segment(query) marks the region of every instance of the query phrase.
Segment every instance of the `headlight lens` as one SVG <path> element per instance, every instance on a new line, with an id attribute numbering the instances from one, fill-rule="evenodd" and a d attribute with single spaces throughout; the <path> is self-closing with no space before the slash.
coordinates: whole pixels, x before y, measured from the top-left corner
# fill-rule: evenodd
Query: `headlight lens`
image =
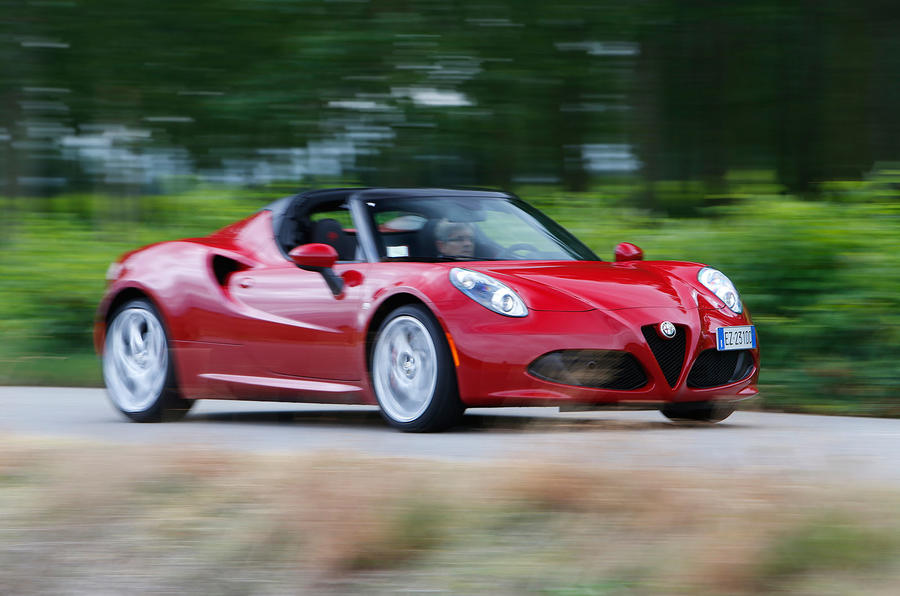
<path id="1" fill-rule="evenodd" d="M 738 314 L 742 312 L 742 303 L 738 292 L 733 284 L 728 277 L 716 269 L 709 267 L 704 267 L 698 273 L 698 280 L 707 288 L 723 301 L 729 309 Z"/>
<path id="2" fill-rule="evenodd" d="M 461 268 L 453 268 L 450 272 L 450 281 L 458 289 L 467 296 L 487 308 L 501 315 L 513 317 L 524 317 L 528 315 L 528 310 L 521 298 L 512 290 L 504 284 L 489 276 L 481 273 Z"/>

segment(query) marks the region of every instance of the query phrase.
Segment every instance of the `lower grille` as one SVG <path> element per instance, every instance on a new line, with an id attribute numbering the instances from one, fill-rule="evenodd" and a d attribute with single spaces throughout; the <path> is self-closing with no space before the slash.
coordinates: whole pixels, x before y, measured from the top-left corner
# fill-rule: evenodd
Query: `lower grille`
<path id="1" fill-rule="evenodd" d="M 642 332 L 652 351 L 669 385 L 674 388 L 682 368 L 684 360 L 687 334 L 684 326 L 676 325 L 676 335 L 668 340 L 660 337 L 656 330 L 657 325 L 646 325 L 641 328 Z"/>
<path id="2" fill-rule="evenodd" d="M 751 372 L 754 365 L 752 356 L 748 350 L 720 351 L 709 349 L 700 353 L 693 366 L 687 380 L 687 386 L 694 388 L 706 388 L 718 386 L 738 381 L 747 377 Z"/>
<path id="3" fill-rule="evenodd" d="M 553 382 L 584 387 L 619 390 L 629 390 L 636 389 L 646 384 L 647 377 L 636 358 L 628 352 L 607 350 L 562 350 L 548 353 L 538 358 L 528 366 L 528 372 L 538 378 Z"/>

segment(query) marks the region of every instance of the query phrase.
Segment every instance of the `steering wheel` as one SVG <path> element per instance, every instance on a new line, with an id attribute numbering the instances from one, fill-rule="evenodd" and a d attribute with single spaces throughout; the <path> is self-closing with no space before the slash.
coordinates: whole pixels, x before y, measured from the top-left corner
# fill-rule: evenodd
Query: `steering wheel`
<path id="1" fill-rule="evenodd" d="M 526 260 L 530 258 L 540 258 L 540 251 L 534 245 L 527 243 L 516 243 L 506 248 L 504 252 L 518 259 Z"/>

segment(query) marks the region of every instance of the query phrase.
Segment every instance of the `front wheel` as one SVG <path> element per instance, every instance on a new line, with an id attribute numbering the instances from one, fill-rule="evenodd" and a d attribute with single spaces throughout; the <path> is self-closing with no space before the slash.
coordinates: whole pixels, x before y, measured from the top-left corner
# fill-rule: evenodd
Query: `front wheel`
<path id="1" fill-rule="evenodd" d="M 458 422 L 464 409 L 459 399 L 455 373 L 448 346 L 438 323 L 427 309 L 418 305 L 407 305 L 394 310 L 379 327 L 372 353 L 370 370 L 373 386 L 382 415 L 391 426 L 407 432 L 430 432 L 442 430 Z"/>
<path id="2" fill-rule="evenodd" d="M 712 401 L 704 402 L 691 402 L 673 403 L 667 404 L 661 408 L 662 414 L 674 421 L 705 422 L 714 423 L 722 421 L 731 415 L 735 410 L 735 406 L 731 404 Z"/>
<path id="3" fill-rule="evenodd" d="M 115 407 L 127 417 L 138 422 L 154 422 L 179 419 L 192 407 L 194 401 L 181 398 L 177 390 L 167 336 L 160 316 L 152 304 L 143 298 L 127 302 L 118 308 L 110 318 L 106 334 L 103 357 L 103 374 L 109 398 Z"/>

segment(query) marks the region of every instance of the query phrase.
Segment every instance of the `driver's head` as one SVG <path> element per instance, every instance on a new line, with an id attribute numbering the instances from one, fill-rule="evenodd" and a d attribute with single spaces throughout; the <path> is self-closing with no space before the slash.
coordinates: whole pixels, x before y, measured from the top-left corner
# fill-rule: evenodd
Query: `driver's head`
<path id="1" fill-rule="evenodd" d="M 451 222 L 445 219 L 439 222 L 435 228 L 436 248 L 439 254 L 447 256 L 473 257 L 475 248 L 475 232 L 474 228 L 471 224 L 463 222 Z"/>

